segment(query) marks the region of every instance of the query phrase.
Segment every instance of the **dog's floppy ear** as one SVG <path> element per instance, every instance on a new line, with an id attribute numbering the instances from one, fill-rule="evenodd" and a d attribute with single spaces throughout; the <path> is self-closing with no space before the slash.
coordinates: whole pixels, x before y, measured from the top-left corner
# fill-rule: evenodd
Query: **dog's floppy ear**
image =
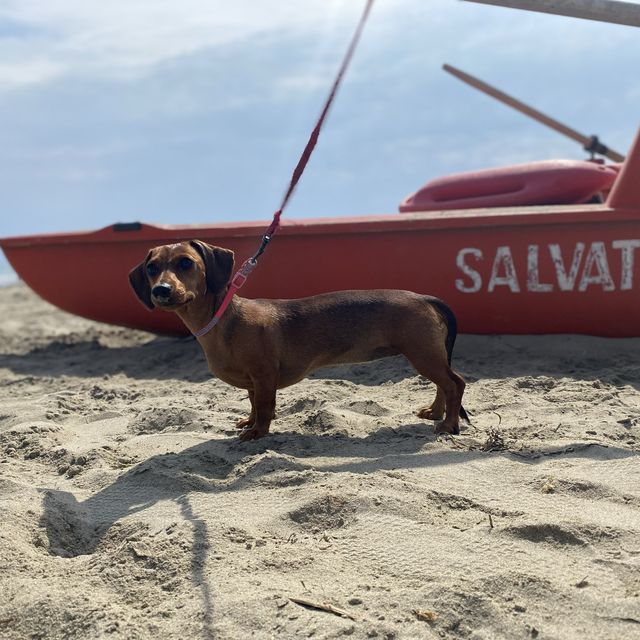
<path id="1" fill-rule="evenodd" d="M 205 266 L 207 287 L 210 292 L 217 294 L 221 293 L 229 281 L 231 277 L 234 265 L 234 252 L 227 249 L 212 246 L 204 242 L 198 240 L 194 240 L 189 243 L 199 254 L 203 260 Z"/>
<path id="2" fill-rule="evenodd" d="M 150 251 L 145 260 L 132 270 L 129 274 L 129 281 L 132 288 L 139 300 L 149 309 L 154 309 L 154 305 L 151 299 L 151 291 L 146 272 L 146 264 L 151 253 Z"/>

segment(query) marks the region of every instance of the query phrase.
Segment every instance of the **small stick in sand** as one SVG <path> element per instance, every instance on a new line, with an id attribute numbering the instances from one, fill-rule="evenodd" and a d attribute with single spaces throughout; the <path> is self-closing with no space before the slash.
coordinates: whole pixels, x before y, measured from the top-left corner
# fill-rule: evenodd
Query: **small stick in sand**
<path id="1" fill-rule="evenodd" d="M 629 617 L 607 616 L 599 615 L 600 618 L 610 620 L 630 623 L 635 624 L 640 624 L 640 619 Z"/>
<path id="2" fill-rule="evenodd" d="M 289 600 L 301 606 L 328 612 L 338 616 L 345 617 L 355 621 L 355 617 L 345 610 L 339 608 L 329 603 L 320 603 L 301 598 L 290 597 Z"/>

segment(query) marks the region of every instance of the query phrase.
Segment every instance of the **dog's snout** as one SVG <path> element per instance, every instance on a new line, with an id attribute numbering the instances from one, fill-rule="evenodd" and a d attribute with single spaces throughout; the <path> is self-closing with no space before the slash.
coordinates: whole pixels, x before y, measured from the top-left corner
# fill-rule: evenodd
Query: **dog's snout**
<path id="1" fill-rule="evenodd" d="M 153 287 L 152 292 L 153 296 L 160 298 L 166 298 L 170 296 L 172 292 L 172 288 L 170 284 L 162 283 Z"/>

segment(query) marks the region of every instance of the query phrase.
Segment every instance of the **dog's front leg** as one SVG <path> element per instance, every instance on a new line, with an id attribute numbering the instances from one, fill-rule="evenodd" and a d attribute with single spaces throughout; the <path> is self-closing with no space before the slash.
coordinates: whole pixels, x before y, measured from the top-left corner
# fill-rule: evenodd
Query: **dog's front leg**
<path id="1" fill-rule="evenodd" d="M 275 413 L 276 395 L 277 383 L 269 378 L 262 378 L 258 379 L 252 379 L 253 385 L 253 393 L 250 397 L 252 401 L 252 414 L 254 418 L 253 424 L 240 433 L 240 439 L 245 441 L 259 438 L 268 434 L 271 421 Z"/>
<path id="2" fill-rule="evenodd" d="M 246 418 L 241 419 L 237 421 L 235 425 L 237 429 L 243 429 L 247 427 L 251 427 L 255 422 L 255 414 L 254 393 L 252 389 L 248 391 L 249 395 L 249 399 L 251 404 L 251 408 L 250 415 Z"/>

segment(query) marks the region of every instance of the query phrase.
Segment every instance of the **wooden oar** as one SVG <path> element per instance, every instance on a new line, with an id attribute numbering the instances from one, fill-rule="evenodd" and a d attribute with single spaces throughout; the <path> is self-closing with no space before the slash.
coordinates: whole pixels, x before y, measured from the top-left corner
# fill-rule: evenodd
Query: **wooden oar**
<path id="1" fill-rule="evenodd" d="M 611 23 L 639 27 L 640 25 L 640 4 L 615 0 L 465 0 L 470 2 L 525 10 L 566 16 Z"/>
<path id="2" fill-rule="evenodd" d="M 554 130 L 580 143 L 586 151 L 604 156 L 616 162 L 624 162 L 624 156 L 602 144 L 596 136 L 586 136 L 505 93 L 486 83 L 448 64 L 444 64 L 443 69 L 468 84 L 472 86 Z"/>

